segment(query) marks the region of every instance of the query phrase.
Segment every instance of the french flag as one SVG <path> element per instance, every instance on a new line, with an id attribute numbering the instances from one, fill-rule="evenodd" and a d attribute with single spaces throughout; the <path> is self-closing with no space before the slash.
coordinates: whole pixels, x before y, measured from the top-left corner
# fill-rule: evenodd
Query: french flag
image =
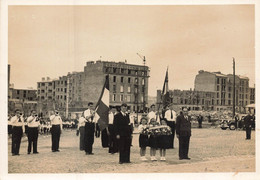
<path id="1" fill-rule="evenodd" d="M 109 77 L 110 76 L 106 75 L 106 79 L 101 93 L 100 97 L 96 106 L 96 112 L 94 118 L 96 123 L 97 121 L 99 126 L 99 127 L 101 131 L 108 127 L 108 122 L 109 104 Z"/>

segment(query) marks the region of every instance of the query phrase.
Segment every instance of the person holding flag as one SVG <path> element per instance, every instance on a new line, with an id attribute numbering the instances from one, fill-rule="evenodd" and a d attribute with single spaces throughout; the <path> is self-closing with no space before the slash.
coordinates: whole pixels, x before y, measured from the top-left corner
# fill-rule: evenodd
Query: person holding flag
<path id="1" fill-rule="evenodd" d="M 92 151 L 93 147 L 92 147 L 94 142 L 95 124 L 94 116 L 95 116 L 94 106 L 93 102 L 89 102 L 88 105 L 88 109 L 84 111 L 83 115 L 85 119 L 85 151 L 86 155 L 93 155 L 94 153 Z"/>
<path id="2" fill-rule="evenodd" d="M 173 105 L 169 105 L 165 108 L 167 109 L 165 113 L 165 118 L 167 121 L 167 125 L 171 128 L 172 134 L 171 133 L 170 148 L 173 149 L 174 149 L 174 144 L 175 130 L 176 114 L 176 113 L 173 109 Z"/>

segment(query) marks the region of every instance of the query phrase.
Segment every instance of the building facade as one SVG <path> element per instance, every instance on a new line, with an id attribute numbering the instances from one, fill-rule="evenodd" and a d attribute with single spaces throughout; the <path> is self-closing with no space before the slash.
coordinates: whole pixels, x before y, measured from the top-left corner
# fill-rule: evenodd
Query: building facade
<path id="1" fill-rule="evenodd" d="M 177 89 L 173 90 L 169 90 L 169 93 L 170 103 L 175 107 L 173 108 L 177 111 L 185 107 L 191 110 L 215 110 L 215 105 L 214 107 L 215 102 L 216 94 L 215 92 L 199 91 L 191 90 L 180 90 Z M 157 104 L 161 103 L 161 90 L 157 90 Z"/>
<path id="2" fill-rule="evenodd" d="M 210 72 L 202 70 L 200 70 L 198 75 L 196 75 L 195 80 L 195 91 L 200 91 L 215 92 L 216 94 L 214 106 L 216 107 L 216 110 L 232 110 L 233 104 L 233 89 L 234 79 L 232 74 L 225 75 L 220 72 Z M 240 112 L 244 111 L 246 105 L 250 104 L 249 79 L 250 78 L 237 75 L 235 77 L 235 101 L 236 111 Z"/>
<path id="3" fill-rule="evenodd" d="M 51 80 L 50 78 L 44 79 L 37 83 L 38 100 L 39 104 L 51 104 L 52 107 L 46 108 L 44 110 L 50 111 L 50 109 L 58 109 L 64 113 L 69 113 L 75 111 L 82 111 L 82 109 L 86 108 L 89 102 L 96 104 L 100 96 L 105 80 L 107 74 L 109 78 L 110 100 L 110 106 L 121 106 L 122 103 L 128 103 L 128 109 L 132 111 L 142 111 L 147 108 L 148 100 L 148 90 L 149 68 L 145 66 L 127 64 L 123 62 L 118 63 L 98 60 L 100 61 L 91 61 L 87 62 L 83 72 L 75 72 L 69 73 L 65 76 L 58 77 L 60 79 Z M 44 109 L 43 106 L 38 106 Z M 47 115 L 47 112 L 42 113 Z"/>
<path id="4" fill-rule="evenodd" d="M 250 89 L 249 87 L 250 95 L 250 104 L 255 104 L 255 87 L 251 87 Z"/>

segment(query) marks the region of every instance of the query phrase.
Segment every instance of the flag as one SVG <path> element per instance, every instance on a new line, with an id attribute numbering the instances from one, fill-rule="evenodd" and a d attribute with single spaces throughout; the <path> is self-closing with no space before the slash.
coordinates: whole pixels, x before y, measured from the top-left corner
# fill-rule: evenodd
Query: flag
<path id="1" fill-rule="evenodd" d="M 163 88 L 161 96 L 162 101 L 163 105 L 163 107 L 165 107 L 170 104 L 169 90 L 168 87 L 168 67 L 167 69 L 164 82 Z"/>
<path id="2" fill-rule="evenodd" d="M 109 79 L 107 74 L 106 78 L 101 94 L 95 109 L 96 109 L 96 112 L 94 118 L 95 121 L 98 122 L 99 127 L 101 131 L 105 129 L 108 125 L 108 121 L 109 105 Z"/>

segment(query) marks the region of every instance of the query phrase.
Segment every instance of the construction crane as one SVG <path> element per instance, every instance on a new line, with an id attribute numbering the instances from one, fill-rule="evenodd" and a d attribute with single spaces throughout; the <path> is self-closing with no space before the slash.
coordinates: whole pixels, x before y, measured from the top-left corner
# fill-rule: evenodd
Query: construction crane
<path id="1" fill-rule="evenodd" d="M 145 67 L 146 61 L 145 56 L 143 56 L 138 53 L 137 54 L 143 61 L 143 85 L 144 85 L 142 89 L 143 89 L 143 112 L 145 112 L 145 108 L 146 110 L 145 105 Z"/>

